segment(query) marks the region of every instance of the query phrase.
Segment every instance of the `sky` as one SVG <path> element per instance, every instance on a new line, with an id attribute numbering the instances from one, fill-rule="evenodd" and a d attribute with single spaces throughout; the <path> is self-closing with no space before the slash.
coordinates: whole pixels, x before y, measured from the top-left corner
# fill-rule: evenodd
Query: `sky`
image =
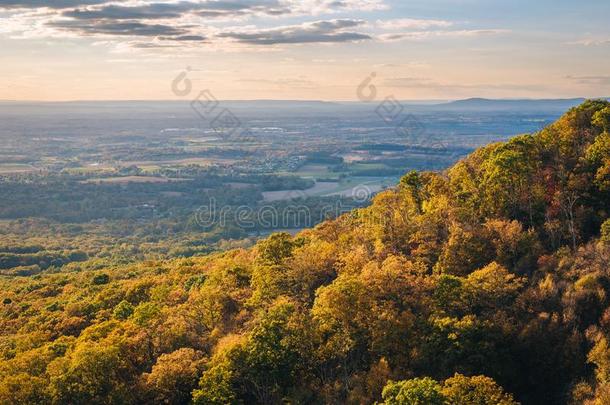
<path id="1" fill-rule="evenodd" d="M 187 99 L 203 90 L 221 100 L 285 99 L 300 100 L 358 101 L 373 85 L 377 95 L 405 100 L 448 100 L 475 97 L 500 98 L 610 97 L 610 1 L 606 0 L 452 0 L 155 0 L 151 1 L 65 0 L 0 0 L 0 100 L 158 100 Z"/>

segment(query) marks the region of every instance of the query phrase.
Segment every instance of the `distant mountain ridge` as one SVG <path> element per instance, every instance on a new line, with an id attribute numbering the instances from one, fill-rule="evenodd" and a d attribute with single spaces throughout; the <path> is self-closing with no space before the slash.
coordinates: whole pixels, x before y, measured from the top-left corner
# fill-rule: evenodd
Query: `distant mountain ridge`
<path id="1" fill-rule="evenodd" d="M 447 100 L 412 100 L 406 99 L 398 101 L 404 104 L 431 107 L 461 107 L 469 108 L 502 107 L 520 106 L 520 108 L 525 108 L 529 106 L 550 105 L 561 107 L 569 106 L 572 107 L 579 105 L 588 99 L 598 99 L 610 101 L 610 97 L 590 97 L 529 99 L 525 98 L 519 99 L 495 99 L 476 97 L 461 99 L 449 101 Z M 21 104 L 19 105 L 40 104 L 143 104 L 158 104 L 162 103 L 175 104 L 185 103 L 191 101 L 179 100 L 80 100 L 58 101 L 26 100 L 0 100 L 0 105 Z M 281 105 L 292 104 L 299 105 L 316 105 L 314 106 L 369 104 L 358 101 L 327 101 L 323 100 L 267 99 L 244 100 L 232 99 L 219 99 L 218 101 L 223 103 L 238 104 Z"/>
<path id="2" fill-rule="evenodd" d="M 468 98 L 435 105 L 432 107 L 436 108 L 462 110 L 518 110 L 555 109 L 563 111 L 581 104 L 587 99 L 583 98 L 549 99 L 497 99 L 475 98 Z M 600 99 L 608 100 L 608 98 L 602 98 Z"/>

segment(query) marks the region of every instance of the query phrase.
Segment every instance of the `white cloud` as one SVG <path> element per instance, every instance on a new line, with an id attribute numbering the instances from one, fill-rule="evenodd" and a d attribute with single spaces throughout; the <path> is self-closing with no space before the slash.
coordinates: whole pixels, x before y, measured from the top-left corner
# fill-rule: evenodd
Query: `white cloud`
<path id="1" fill-rule="evenodd" d="M 384 2 L 383 0 L 284 0 L 282 2 L 291 8 L 295 13 L 305 15 L 317 15 L 327 13 L 331 13 L 343 10 L 360 11 L 364 11 L 385 10 L 389 8 Z"/>
<path id="2" fill-rule="evenodd" d="M 164 48 L 205 48 L 226 47 L 229 51 L 233 48 L 274 48 L 278 45 L 357 42 L 375 40 L 384 42 L 407 40 L 416 41 L 437 38 L 465 37 L 500 34 L 509 31 L 497 29 L 454 29 L 455 23 L 441 19 L 425 19 L 403 18 L 383 20 L 379 19 L 371 23 L 363 20 L 350 18 L 330 19 L 269 27 L 269 22 L 299 16 L 335 13 L 339 12 L 383 10 L 388 7 L 383 0 L 144 0 L 137 1 L 103 0 L 59 0 L 50 7 L 43 0 L 8 0 L 0 3 L 0 7 L 9 10 L 13 15 L 5 19 L 0 31 L 16 37 L 31 38 L 83 37 L 113 42 L 137 49 L 160 50 Z M 227 27 L 227 20 L 233 24 L 253 17 L 256 24 Z"/>
<path id="3" fill-rule="evenodd" d="M 387 42 L 406 40 L 418 41 L 436 38 L 449 38 L 472 37 L 503 34 L 510 33 L 510 30 L 500 29 L 478 29 L 474 30 L 457 30 L 435 31 L 419 31 L 381 34 L 377 38 L 382 41 Z"/>
<path id="4" fill-rule="evenodd" d="M 347 19 L 336 19 L 334 20 L 325 20 L 305 23 L 297 25 L 284 26 L 268 29 L 249 28 L 245 29 L 226 30 L 218 34 L 217 37 L 224 38 L 240 43 L 254 45 L 302 44 L 305 43 L 322 43 L 353 42 L 373 39 L 370 35 L 355 30 L 365 25 L 365 21 L 361 20 Z"/>
<path id="5" fill-rule="evenodd" d="M 454 24 L 448 20 L 425 19 L 416 19 L 404 18 L 404 19 L 376 20 L 376 26 L 384 30 L 390 31 L 403 30 L 425 30 L 431 28 L 446 28 L 450 27 Z"/>
<path id="6" fill-rule="evenodd" d="M 606 38 L 604 39 L 586 38 L 588 39 L 583 39 L 575 41 L 568 42 L 565 44 L 570 45 L 575 45 L 588 46 L 586 47 L 592 46 L 596 46 L 609 45 L 610 43 L 610 39 Z"/>
<path id="7" fill-rule="evenodd" d="M 383 9 L 387 7 L 382 0 L 150 0 L 132 1 L 110 0 L 58 0 L 51 3 L 40 0 L 0 0 L 0 10 L 10 15 L 3 20 L 0 31 L 13 37 L 28 38 L 86 37 L 95 40 L 113 40 L 117 43 L 130 44 L 139 49 L 198 45 L 203 46 L 232 42 L 244 45 L 266 45 L 308 43 L 348 42 L 371 39 L 369 34 L 361 32 L 365 23 L 352 24 L 353 19 L 324 20 L 304 23 L 300 25 L 282 26 L 268 29 L 268 22 L 263 27 L 257 20 L 257 26 L 248 28 L 243 26 L 231 30 L 224 28 L 228 20 L 233 23 L 254 17 L 275 21 L 279 19 L 310 15 L 329 14 L 345 11 L 367 11 Z M 358 31 L 347 29 L 356 25 L 360 27 Z"/>

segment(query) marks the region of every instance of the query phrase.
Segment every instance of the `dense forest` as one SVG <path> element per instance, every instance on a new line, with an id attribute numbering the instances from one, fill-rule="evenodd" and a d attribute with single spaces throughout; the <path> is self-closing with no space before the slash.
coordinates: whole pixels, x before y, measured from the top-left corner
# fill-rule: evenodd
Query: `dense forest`
<path id="1" fill-rule="evenodd" d="M 341 206 L 343 211 L 365 205 L 367 201 L 355 201 L 342 195 L 324 196 L 309 196 L 302 191 L 314 186 L 315 181 L 292 175 L 230 175 L 218 169 L 189 166 L 180 170 L 160 169 L 145 176 L 140 169 L 132 167 L 100 174 L 62 173 L 28 173 L 0 176 L 0 275 L 30 276 L 45 271 L 55 271 L 71 264 L 71 269 L 88 269 L 149 259 L 188 257 L 238 247 L 251 246 L 256 239 L 278 229 L 299 229 L 315 225 L 328 217 L 328 207 Z M 222 220 L 205 216 L 212 206 L 225 209 Z M 265 201 L 264 192 L 277 192 L 280 198 L 276 201 Z M 286 214 L 278 218 L 266 219 L 264 210 Z M 304 219 L 294 207 L 306 209 L 310 216 Z"/>
<path id="2" fill-rule="evenodd" d="M 541 131 L 480 148 L 445 172 L 409 172 L 394 189 L 378 194 L 369 207 L 361 208 L 293 236 L 278 232 L 249 249 L 236 249 L 201 257 L 133 263 L 86 271 L 74 265 L 28 277 L 0 276 L 0 404 L 277 404 L 281 403 L 418 404 L 610 404 L 610 102 L 589 100 Z"/>

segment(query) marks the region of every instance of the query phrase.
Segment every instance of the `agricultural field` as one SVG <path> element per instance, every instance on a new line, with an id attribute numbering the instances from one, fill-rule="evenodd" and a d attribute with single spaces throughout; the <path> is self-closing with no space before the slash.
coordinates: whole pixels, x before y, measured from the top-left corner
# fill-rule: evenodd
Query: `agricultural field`
<path id="1" fill-rule="evenodd" d="M 326 219 L 325 210 L 330 206 L 354 207 L 367 205 L 377 192 L 395 187 L 401 175 L 410 170 L 443 170 L 481 144 L 536 130 L 544 123 L 555 119 L 562 111 L 541 105 L 538 110 L 517 111 L 459 110 L 445 106 L 410 106 L 423 131 L 410 133 L 382 120 L 371 106 L 334 103 L 262 102 L 233 102 L 225 104 L 239 120 L 241 127 L 233 134 L 220 133 L 199 117 L 187 103 L 171 102 L 114 103 L 4 103 L 0 111 L 0 169 L 0 221 L 7 221 L 5 237 L 52 252 L 50 256 L 32 254 L 7 264 L 2 271 L 14 274 L 30 274 L 62 267 L 86 256 L 89 263 L 108 262 L 128 250 L 121 260 L 136 260 L 151 257 L 181 257 L 199 255 L 238 244 L 247 244 L 276 230 L 303 229 Z M 279 212 L 296 205 L 312 213 L 306 224 L 294 217 L 271 221 L 256 216 L 269 207 Z M 60 252 L 53 242 L 54 237 L 66 246 L 86 246 L 85 256 L 68 250 Z"/>

